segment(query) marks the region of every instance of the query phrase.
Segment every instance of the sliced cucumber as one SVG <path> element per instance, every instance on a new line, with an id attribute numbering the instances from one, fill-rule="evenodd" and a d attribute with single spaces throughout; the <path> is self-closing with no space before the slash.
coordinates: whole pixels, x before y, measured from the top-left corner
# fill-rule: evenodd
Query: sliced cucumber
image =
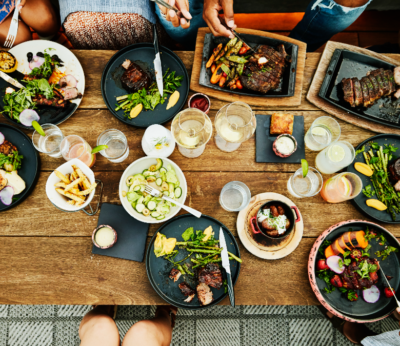
<path id="1" fill-rule="evenodd" d="M 133 190 L 135 192 L 137 192 L 141 190 L 141 185 L 138 185 L 134 187 Z"/>
<path id="2" fill-rule="evenodd" d="M 160 216 L 161 214 L 155 211 L 153 211 L 152 213 L 151 211 L 151 216 L 154 218 L 156 218 Z"/>
<path id="3" fill-rule="evenodd" d="M 169 184 L 169 191 L 170 195 L 174 193 L 175 188 L 174 184 L 170 183 Z"/>
<path id="4" fill-rule="evenodd" d="M 166 174 L 167 172 L 166 168 L 162 167 L 160 169 L 160 173 Z"/>
<path id="5" fill-rule="evenodd" d="M 134 180 L 140 179 L 141 180 L 145 180 L 145 176 L 144 175 L 139 173 L 140 174 L 135 174 L 133 177 Z"/>
<path id="6" fill-rule="evenodd" d="M 136 211 L 140 213 L 142 213 L 145 208 L 145 205 L 143 204 L 138 203 L 136 206 Z"/>
<path id="7" fill-rule="evenodd" d="M 180 198 L 182 194 L 182 189 L 181 187 L 177 187 L 174 192 L 176 198 Z"/>
<path id="8" fill-rule="evenodd" d="M 156 170 L 160 170 L 161 169 L 163 165 L 163 161 L 159 158 L 157 158 L 156 161 L 157 161 Z"/>
<path id="9" fill-rule="evenodd" d="M 175 184 L 175 188 L 176 188 L 180 186 L 180 182 L 178 180 Z"/>
<path id="10" fill-rule="evenodd" d="M 143 203 L 146 205 L 151 201 L 152 197 L 153 196 L 149 195 L 145 197 Z"/>
<path id="11" fill-rule="evenodd" d="M 156 184 L 159 186 L 161 186 L 163 181 L 162 182 L 162 178 L 157 178 L 156 180 Z"/>
<path id="12" fill-rule="evenodd" d="M 156 208 L 157 204 L 155 203 L 157 202 L 151 201 L 147 204 L 148 209 L 152 211 Z"/>
<path id="13" fill-rule="evenodd" d="M 144 198 L 144 196 L 142 196 L 137 200 L 137 204 L 143 204 Z"/>
<path id="14" fill-rule="evenodd" d="M 163 191 L 163 194 L 168 197 L 169 196 L 169 192 L 167 191 Z"/>
<path id="15" fill-rule="evenodd" d="M 143 184 L 144 185 L 140 185 L 140 191 L 143 192 L 145 191 L 145 185 Z"/>
<path id="16" fill-rule="evenodd" d="M 157 220 L 161 220 L 165 219 L 165 216 L 163 215 L 161 215 L 156 218 Z"/>
<path id="17" fill-rule="evenodd" d="M 137 201 L 135 201 L 131 203 L 132 206 L 135 210 L 137 203 Z"/>
<path id="18" fill-rule="evenodd" d="M 155 182 L 156 181 L 156 177 L 152 176 L 149 176 L 146 178 L 147 182 L 152 183 L 150 182 Z"/>

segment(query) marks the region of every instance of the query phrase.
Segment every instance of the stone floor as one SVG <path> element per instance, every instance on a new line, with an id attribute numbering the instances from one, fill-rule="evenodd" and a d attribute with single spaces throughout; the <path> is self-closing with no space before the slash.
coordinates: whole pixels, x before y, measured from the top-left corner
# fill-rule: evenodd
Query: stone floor
<path id="1" fill-rule="evenodd" d="M 316 306 L 242 306 L 234 308 L 227 306 L 216 306 L 206 310 L 200 311 L 179 310 L 176 325 L 173 334 L 172 346 L 246 346 L 285 345 L 296 346 L 343 346 L 352 345 L 341 334 L 334 330 L 329 321 L 324 318 Z M 78 328 L 81 318 L 92 307 L 88 306 L 66 306 L 44 305 L 34 306 L 12 305 L 0 305 L 0 346 L 79 346 Z M 119 306 L 116 321 L 122 339 L 130 326 L 139 320 L 149 318 L 154 315 L 155 307 L 147 306 Z M 368 325 L 377 333 L 398 329 L 398 324 L 391 317 L 382 321 Z"/>

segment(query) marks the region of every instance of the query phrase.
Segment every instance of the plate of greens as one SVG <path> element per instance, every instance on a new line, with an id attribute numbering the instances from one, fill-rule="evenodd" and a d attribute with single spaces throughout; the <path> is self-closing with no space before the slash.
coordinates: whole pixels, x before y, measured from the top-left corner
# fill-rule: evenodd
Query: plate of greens
<path id="1" fill-rule="evenodd" d="M 224 232 L 230 263 L 233 286 L 235 285 L 239 276 L 242 261 L 238 244 L 229 229 L 219 221 L 207 215 L 202 215 L 200 219 L 188 214 L 184 214 L 173 218 L 159 228 L 152 238 L 148 247 L 146 257 L 146 270 L 150 283 L 159 296 L 167 302 L 180 308 L 193 310 L 204 309 L 217 304 L 227 297 L 226 275 L 221 263 L 220 249 L 218 248 L 220 227 Z"/>
<path id="2" fill-rule="evenodd" d="M 380 222 L 397 224 L 400 223 L 400 192 L 394 188 L 396 181 L 390 171 L 393 164 L 400 156 L 400 136 L 393 134 L 380 134 L 367 139 L 357 146 L 355 159 L 352 165 L 348 166 L 347 171 L 357 174 L 361 178 L 363 185 L 363 190 L 357 197 L 352 200 L 353 204 L 361 211 L 373 219 Z M 377 203 L 371 200 L 379 200 L 378 206 L 384 204 L 385 210 L 379 210 L 366 204 Z M 356 169 L 357 165 L 361 167 L 367 165 L 367 171 L 363 172 L 373 175 L 368 176 L 360 172 L 363 168 Z"/>
<path id="3" fill-rule="evenodd" d="M 101 82 L 101 89 L 103 98 L 109 110 L 116 118 L 125 123 L 132 126 L 144 128 L 154 124 L 162 124 L 172 119 L 182 108 L 186 102 L 189 91 L 189 77 L 185 66 L 180 58 L 172 51 L 165 47 L 160 46 L 164 86 L 164 94 L 160 95 L 156 83 L 153 62 L 155 58 L 154 45 L 149 43 L 139 43 L 127 47 L 117 52 L 108 62 L 103 72 Z M 143 84 L 147 87 L 141 87 L 133 91 L 126 88 L 121 79 L 125 71 L 123 64 L 127 59 L 139 67 L 143 73 L 148 76 L 148 81 Z M 168 104 L 171 99 L 171 94 L 179 95 L 177 102 L 169 109 Z"/>
<path id="4" fill-rule="evenodd" d="M 20 117 L 21 112 L 26 109 L 31 109 L 37 112 L 40 118 L 38 124 L 51 123 L 57 125 L 69 118 L 76 110 L 81 102 L 85 88 L 85 79 L 82 67 L 75 55 L 65 47 L 55 42 L 38 40 L 26 42 L 14 47 L 9 51 L 17 62 L 17 69 L 7 74 L 21 83 L 25 88 L 19 89 L 0 78 L 0 110 L 5 118 L 22 128 L 34 129 L 29 123 L 24 122 Z"/>

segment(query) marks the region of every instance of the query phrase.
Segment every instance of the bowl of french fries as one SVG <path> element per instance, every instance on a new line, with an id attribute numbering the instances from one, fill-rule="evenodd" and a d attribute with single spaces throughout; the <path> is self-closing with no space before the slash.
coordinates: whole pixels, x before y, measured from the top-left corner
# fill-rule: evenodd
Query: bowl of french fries
<path id="1" fill-rule="evenodd" d="M 77 211 L 85 208 L 92 200 L 94 196 L 96 187 L 97 186 L 93 171 L 88 166 L 78 159 L 73 159 L 68 161 L 52 172 L 47 181 L 46 186 L 46 193 L 49 199 L 56 207 L 69 212 Z"/>

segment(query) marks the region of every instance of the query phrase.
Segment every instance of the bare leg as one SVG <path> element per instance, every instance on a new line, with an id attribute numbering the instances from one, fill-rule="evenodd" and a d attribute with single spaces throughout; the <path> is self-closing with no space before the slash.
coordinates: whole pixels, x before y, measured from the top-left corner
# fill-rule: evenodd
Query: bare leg
<path id="1" fill-rule="evenodd" d="M 59 19 L 50 1 L 51 0 L 27 0 L 25 4 L 20 12 L 20 16 L 23 21 L 30 27 L 34 29 L 39 35 L 44 36 L 55 35 L 60 26 Z"/>
<path id="2" fill-rule="evenodd" d="M 170 306 L 158 306 L 155 316 L 152 320 L 144 320 L 137 323 L 132 326 L 127 333 L 123 341 L 122 346 L 140 346 L 144 345 L 149 346 L 169 346 L 172 339 L 172 330 L 174 323 L 174 316 L 170 316 L 170 312 L 175 315 L 177 310 L 177 308 Z"/>
<path id="3" fill-rule="evenodd" d="M 114 321 L 110 316 L 112 310 L 110 306 L 98 306 L 85 315 L 79 327 L 79 335 L 81 342 L 80 346 L 119 346 L 120 342 L 119 333 L 116 325 Z"/>
<path id="4" fill-rule="evenodd" d="M 19 21 L 17 36 L 14 43 L 14 46 L 20 43 L 31 40 L 32 38 L 31 32 L 29 28 L 26 24 L 21 21 Z M 3 46 L 7 36 L 11 22 L 13 13 L 12 13 L 8 15 L 8 16 L 0 25 L 0 44 Z"/>

